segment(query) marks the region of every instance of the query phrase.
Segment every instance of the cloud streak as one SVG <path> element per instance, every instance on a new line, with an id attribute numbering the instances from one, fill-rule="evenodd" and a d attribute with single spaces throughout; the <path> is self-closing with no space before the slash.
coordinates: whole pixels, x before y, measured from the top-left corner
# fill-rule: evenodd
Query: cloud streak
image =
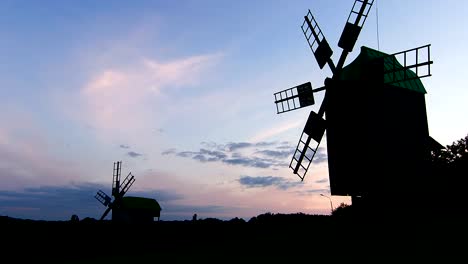
<path id="1" fill-rule="evenodd" d="M 323 178 L 325 179 L 321 179 L 314 182 L 316 183 L 328 183 L 329 180 L 327 178 Z"/>
<path id="2" fill-rule="evenodd" d="M 130 152 L 127 152 L 127 156 L 134 158 L 139 158 L 137 157 L 143 156 L 143 154 L 132 151 L 128 151 Z"/>
<path id="3" fill-rule="evenodd" d="M 274 158 L 286 158 L 292 156 L 293 152 L 294 154 L 294 149 L 291 149 L 287 150 L 283 150 L 285 151 L 279 150 L 265 150 L 257 151 L 256 153 L 260 154 Z"/>
<path id="4" fill-rule="evenodd" d="M 299 181 L 290 181 L 286 179 L 281 177 L 269 176 L 241 176 L 241 178 L 239 178 L 239 183 L 244 186 L 248 188 L 261 188 L 268 187 L 272 186 L 282 190 L 286 190 L 295 187 L 299 186 L 303 183 Z"/>
<path id="5" fill-rule="evenodd" d="M 2 180 L 1 189 L 14 189 L 23 188 L 26 186 L 37 186 L 51 184 L 64 184 L 73 180 L 82 175 L 81 170 L 74 162 L 67 161 L 63 155 L 57 154 L 56 149 L 52 148 L 53 143 L 49 139 L 33 120 L 29 120 L 28 115 L 23 117 L 15 115 L 17 125 L 14 121 L 8 122 L 9 126 L 0 129 L 0 134 L 6 140 L 0 143 L 0 176 Z M 0 113 L 0 121 L 2 117 Z M 86 178 L 86 175 L 81 178 Z"/>
<path id="6" fill-rule="evenodd" d="M 131 133 L 136 130 L 145 131 L 149 120 L 155 121 L 152 115 L 155 102 L 163 96 L 167 96 L 169 90 L 190 87 L 198 84 L 210 69 L 219 62 L 223 55 L 219 53 L 196 55 L 167 61 L 163 61 L 147 58 L 128 62 L 128 65 L 122 65 L 107 66 L 97 70 L 79 90 L 79 103 L 75 115 L 80 121 L 93 127 L 105 138 L 116 134 Z"/>
<path id="7" fill-rule="evenodd" d="M 286 146 L 285 142 L 280 143 L 276 142 L 259 142 L 255 143 L 243 142 L 230 142 L 226 144 L 222 144 L 202 142 L 202 145 L 206 148 L 202 148 L 197 151 L 178 151 L 175 149 L 169 149 L 162 152 L 161 155 L 173 155 L 184 158 L 189 158 L 203 163 L 212 162 L 219 162 L 228 165 L 248 167 L 265 169 L 266 168 L 284 167 L 288 165 L 285 159 L 291 156 L 293 152 L 292 145 L 287 146 L 289 150 L 277 150 L 276 147 L 280 147 L 284 148 Z"/>
<path id="8" fill-rule="evenodd" d="M 312 162 L 316 164 L 321 163 L 328 161 L 328 158 L 325 149 L 323 147 L 319 147 L 319 148 L 316 153 Z"/>
<path id="9" fill-rule="evenodd" d="M 277 126 L 270 128 L 260 132 L 253 136 L 250 140 L 255 142 L 256 141 L 263 141 L 285 132 L 291 129 L 299 127 L 304 124 L 303 120 L 298 120 L 300 121 L 292 122 L 286 122 Z"/>

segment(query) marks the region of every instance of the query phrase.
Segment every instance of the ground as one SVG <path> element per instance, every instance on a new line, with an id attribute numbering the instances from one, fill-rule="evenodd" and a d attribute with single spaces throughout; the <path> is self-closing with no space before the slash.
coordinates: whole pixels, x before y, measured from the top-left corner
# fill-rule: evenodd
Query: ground
<path id="1" fill-rule="evenodd" d="M 124 224 L 117 224 L 109 222 L 89 221 L 72 222 L 68 221 L 49 222 L 45 221 L 28 221 L 5 217 L 1 217 L 2 234 L 4 258 L 12 259 L 16 262 L 33 261 L 43 261 L 61 263 L 152 263 L 165 261 L 167 263 L 214 263 L 235 262 L 248 263 L 259 262 L 290 263 L 298 261 L 311 263 L 322 260 L 351 262 L 368 260 L 373 262 L 404 261 L 442 260 L 446 264 L 455 261 L 463 263 L 467 258 L 465 253 L 468 245 L 467 217 L 439 217 L 422 221 L 414 219 L 396 218 L 390 221 L 379 219 L 352 219 L 344 217 L 316 216 L 298 215 L 294 217 L 283 215 L 283 217 L 259 217 L 254 221 L 222 221 L 215 219 L 209 219 L 194 221 L 162 221 L 144 225 Z"/>

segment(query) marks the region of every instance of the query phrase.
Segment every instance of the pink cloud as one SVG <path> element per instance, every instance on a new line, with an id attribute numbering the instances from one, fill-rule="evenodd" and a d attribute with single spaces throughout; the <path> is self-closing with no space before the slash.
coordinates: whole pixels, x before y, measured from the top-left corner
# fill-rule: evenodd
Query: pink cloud
<path id="1" fill-rule="evenodd" d="M 17 105 L 9 108 L 8 114 L 0 114 L 0 121 L 10 125 L 0 128 L 0 175 L 2 179 L 2 189 L 19 189 L 27 187 L 47 185 L 66 184 L 77 178 L 79 174 L 78 164 L 65 160 L 70 157 L 64 157 L 60 150 L 53 147 L 61 144 L 56 144 L 56 139 L 51 139 L 41 125 L 39 120 L 34 119 L 33 113 L 29 113 Z"/>
<path id="2" fill-rule="evenodd" d="M 151 110 L 154 105 L 166 89 L 183 88 L 195 85 L 202 80 L 207 71 L 219 61 L 221 55 L 217 54 L 195 56 L 164 62 L 149 59 L 145 59 L 131 67 L 117 67 L 104 69 L 96 73 L 80 90 L 80 106 L 76 114 L 83 121 L 90 124 L 97 129 L 101 136 L 106 137 L 112 136 L 121 137 L 135 135 L 134 131 L 141 131 L 150 130 L 149 124 L 156 128 L 163 119 Z"/>
<path id="3" fill-rule="evenodd" d="M 222 56 L 221 54 L 212 54 L 208 55 L 199 55 L 163 63 L 152 60 L 145 60 L 144 63 L 151 74 L 151 78 L 153 81 L 153 91 L 157 92 L 167 86 L 175 86 L 192 85 L 198 82 L 204 70 L 211 66 L 214 66 Z"/>

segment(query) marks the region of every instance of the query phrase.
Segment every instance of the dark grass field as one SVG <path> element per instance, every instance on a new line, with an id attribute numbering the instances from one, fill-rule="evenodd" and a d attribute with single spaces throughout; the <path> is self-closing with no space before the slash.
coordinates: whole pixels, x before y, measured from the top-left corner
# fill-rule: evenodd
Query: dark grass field
<path id="1" fill-rule="evenodd" d="M 348 262 L 397 263 L 419 262 L 444 263 L 465 263 L 468 259 L 468 217 L 435 217 L 428 219 L 408 219 L 395 217 L 391 220 L 376 218 L 360 218 L 302 215 L 289 215 L 274 216 L 258 221 L 222 221 L 215 219 L 209 219 L 194 221 L 162 221 L 149 224 L 118 224 L 110 222 L 86 221 L 75 222 L 65 221 L 54 222 L 22 220 L 1 216 L 2 242 L 2 258 L 11 260 L 15 263 L 41 262 L 50 263 L 235 263 L 314 263 L 319 261 Z"/>

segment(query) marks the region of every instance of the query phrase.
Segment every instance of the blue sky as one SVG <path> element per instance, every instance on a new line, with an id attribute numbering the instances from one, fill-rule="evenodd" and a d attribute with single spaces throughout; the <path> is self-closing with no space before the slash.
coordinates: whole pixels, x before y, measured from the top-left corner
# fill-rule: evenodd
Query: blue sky
<path id="1" fill-rule="evenodd" d="M 190 219 L 195 212 L 199 217 L 248 218 L 261 213 L 329 213 L 329 200 L 319 195 L 329 193 L 326 154 L 324 149 L 303 183 L 288 169 L 289 160 L 310 110 L 317 110 L 318 105 L 281 115 L 276 114 L 272 93 L 309 81 L 317 88 L 331 72 L 318 68 L 300 29 L 304 14 L 311 9 L 333 49 L 335 62 L 340 52 L 336 45 L 353 2 L 344 0 L 278 1 L 1 1 L 0 6 L 0 29 L 2 36 L 0 47 L 0 102 L 2 106 L 0 117 L 0 214 L 24 218 L 66 220 L 73 214 L 98 218 L 104 209 L 93 197 L 98 188 L 110 193 L 113 161 L 123 160 L 123 175 L 131 171 L 137 179 L 129 194 L 156 198 L 163 208 L 162 219 Z M 362 44 L 377 49 L 376 10 L 378 5 L 380 50 L 391 53 L 431 43 L 433 77 L 422 79 L 427 91 L 426 100 L 430 135 L 446 146 L 468 134 L 466 118 L 468 95 L 463 76 L 468 51 L 463 47 L 467 40 L 468 4 L 463 1 L 396 1 L 379 1 L 373 8 L 348 63 L 357 55 Z M 349 203 L 348 197 L 332 197 L 334 204 Z"/>

